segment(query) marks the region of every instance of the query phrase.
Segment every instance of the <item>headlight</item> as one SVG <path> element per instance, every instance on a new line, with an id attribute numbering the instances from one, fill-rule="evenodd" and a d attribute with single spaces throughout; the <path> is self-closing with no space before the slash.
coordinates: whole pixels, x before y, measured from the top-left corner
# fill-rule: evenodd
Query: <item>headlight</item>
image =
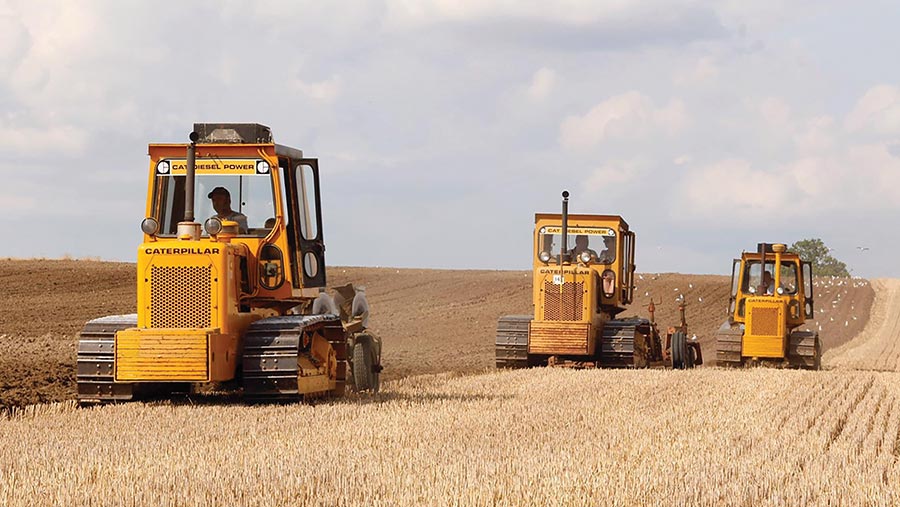
<path id="1" fill-rule="evenodd" d="M 539 258 L 542 262 L 547 263 L 551 260 L 551 256 L 550 252 L 545 251 L 541 251 L 539 255 Z"/>
<path id="2" fill-rule="evenodd" d="M 146 234 L 151 236 L 156 234 L 159 230 L 159 222 L 155 218 L 151 217 L 146 217 L 141 223 L 141 230 Z"/>
<path id="3" fill-rule="evenodd" d="M 616 276 L 614 272 L 610 269 L 606 269 L 601 275 L 602 287 L 602 291 L 605 297 L 609 298 L 613 296 L 615 292 Z"/>
<path id="4" fill-rule="evenodd" d="M 204 228 L 208 235 L 213 236 L 218 234 L 222 231 L 223 227 L 222 221 L 216 217 L 211 217 L 204 222 Z"/>
<path id="5" fill-rule="evenodd" d="M 157 172 L 160 174 L 168 174 L 170 170 L 170 165 L 168 161 L 164 160 L 161 161 L 157 163 Z"/>
<path id="6" fill-rule="evenodd" d="M 261 160 L 262 161 L 258 161 L 256 165 L 256 169 L 258 174 L 266 174 L 270 171 L 270 166 L 268 162 L 267 161 Z"/>
<path id="7" fill-rule="evenodd" d="M 785 291 L 784 292 L 784 288 L 780 287 L 779 287 L 777 288 L 776 289 L 776 293 L 779 295 L 783 295 Z"/>
<path id="8" fill-rule="evenodd" d="M 586 264 L 590 263 L 593 257 L 591 253 L 589 251 L 585 250 L 580 255 L 580 259 L 582 263 Z"/>
<path id="9" fill-rule="evenodd" d="M 748 290 L 749 293 L 751 294 L 755 294 L 756 292 L 756 291 L 755 287 L 751 286 L 750 286 Z"/>

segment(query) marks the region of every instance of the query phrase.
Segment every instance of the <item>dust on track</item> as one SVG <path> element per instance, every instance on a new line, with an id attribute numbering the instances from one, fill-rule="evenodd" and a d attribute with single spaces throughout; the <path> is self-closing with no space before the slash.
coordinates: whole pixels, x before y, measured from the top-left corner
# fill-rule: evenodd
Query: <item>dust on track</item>
<path id="1" fill-rule="evenodd" d="M 330 267 L 328 272 L 329 284 L 335 286 L 350 282 L 364 286 L 373 311 L 369 324 L 384 340 L 384 380 L 439 372 L 474 373 L 494 368 L 494 335 L 498 316 L 532 313 L 530 271 L 440 270 L 352 267 Z M 76 335 L 86 321 L 100 316 L 135 312 L 135 264 L 74 260 L 0 260 L 0 407 L 59 401 L 74 398 Z M 622 316 L 648 316 L 645 306 L 652 298 L 657 305 L 657 321 L 662 328 L 678 324 L 676 295 L 685 294 L 689 327 L 701 343 L 708 364 L 714 363 L 714 332 L 725 319 L 730 279 L 724 276 L 642 273 L 636 278 L 635 303 Z M 817 319 L 808 324 L 819 330 L 825 349 L 844 344 L 864 328 L 875 293 L 866 281 L 822 279 L 817 285 Z"/>

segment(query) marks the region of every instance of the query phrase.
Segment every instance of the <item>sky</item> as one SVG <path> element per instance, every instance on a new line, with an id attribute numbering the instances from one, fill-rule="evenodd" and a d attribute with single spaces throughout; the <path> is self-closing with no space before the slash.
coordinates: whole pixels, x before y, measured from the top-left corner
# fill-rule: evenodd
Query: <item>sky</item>
<path id="1" fill-rule="evenodd" d="M 254 122 L 271 126 L 276 141 L 320 159 L 326 263 L 336 265 L 525 270 L 531 267 L 534 212 L 558 212 L 561 190 L 569 190 L 571 212 L 623 215 L 637 235 L 637 269 L 643 272 L 729 273 L 732 258 L 764 241 L 789 243 L 819 237 L 860 277 L 899 277 L 900 224 L 900 72 L 893 50 L 900 46 L 900 3 L 893 1 L 584 1 L 388 0 L 365 2 L 179 1 L 0 1 L 0 228 L 0 257 L 88 257 L 133 262 L 141 238 L 148 170 L 147 143 L 185 142 L 194 122 Z"/>

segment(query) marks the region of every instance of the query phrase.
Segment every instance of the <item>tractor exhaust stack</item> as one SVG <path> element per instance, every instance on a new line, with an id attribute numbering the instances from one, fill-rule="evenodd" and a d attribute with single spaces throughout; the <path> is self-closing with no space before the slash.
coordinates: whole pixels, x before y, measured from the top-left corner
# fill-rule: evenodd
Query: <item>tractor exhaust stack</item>
<path id="1" fill-rule="evenodd" d="M 196 165 L 195 161 L 196 157 L 196 142 L 199 138 L 198 132 L 191 132 L 190 137 L 190 144 L 187 149 L 186 160 L 185 196 L 184 215 L 184 221 L 178 223 L 177 230 L 177 235 L 179 239 L 186 240 L 199 240 L 200 236 L 200 224 L 195 221 L 195 193 Z"/>
<path id="2" fill-rule="evenodd" d="M 196 156 L 196 142 L 199 136 L 196 132 L 191 132 L 190 137 L 191 142 L 187 149 L 186 179 L 185 184 L 185 215 L 184 220 L 187 222 L 195 222 L 195 215 L 194 211 L 195 207 L 195 174 L 196 166 L 195 162 Z"/>
<path id="3" fill-rule="evenodd" d="M 568 217 L 568 202 L 569 192 L 564 190 L 562 194 L 563 199 L 562 204 L 562 221 L 561 242 L 559 260 L 559 265 L 561 266 L 567 254 Z"/>

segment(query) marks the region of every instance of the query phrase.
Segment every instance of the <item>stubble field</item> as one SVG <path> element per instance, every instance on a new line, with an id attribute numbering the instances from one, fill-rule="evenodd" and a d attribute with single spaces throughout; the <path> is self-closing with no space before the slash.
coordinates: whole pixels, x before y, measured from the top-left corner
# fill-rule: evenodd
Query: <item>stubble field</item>
<path id="1" fill-rule="evenodd" d="M 893 505 L 900 501 L 900 350 L 896 344 L 900 327 L 898 281 L 819 280 L 817 302 L 821 311 L 809 326 L 822 326 L 826 372 L 759 369 L 727 370 L 707 366 L 693 371 L 575 371 L 556 369 L 491 371 L 493 329 L 497 315 L 530 311 L 529 280 L 524 272 L 474 272 L 341 268 L 331 271 L 332 282 L 363 281 L 375 312 L 372 324 L 385 339 L 385 365 L 393 370 L 381 394 L 310 405 L 248 406 L 213 397 L 79 409 L 69 402 L 18 409 L 0 420 L 0 504 L 156 505 L 674 505 Z M 56 344 L 59 371 L 65 371 L 65 353 L 86 311 L 119 312 L 132 282 L 129 266 L 100 264 L 99 284 L 109 283 L 110 301 L 88 296 L 37 327 L 24 324 L 35 310 L 9 303 L 0 330 L 3 345 L 32 336 L 35 344 Z M 644 274 L 637 289 L 664 300 L 658 316 L 662 324 L 675 323 L 674 294 L 687 292 L 689 319 L 710 357 L 712 332 L 721 322 L 728 289 L 727 278 Z M 14 278 L 8 264 L 0 264 L 3 283 Z M 39 346 L 19 346 L 39 362 Z M 82 265 L 59 265 L 77 274 Z"/>

